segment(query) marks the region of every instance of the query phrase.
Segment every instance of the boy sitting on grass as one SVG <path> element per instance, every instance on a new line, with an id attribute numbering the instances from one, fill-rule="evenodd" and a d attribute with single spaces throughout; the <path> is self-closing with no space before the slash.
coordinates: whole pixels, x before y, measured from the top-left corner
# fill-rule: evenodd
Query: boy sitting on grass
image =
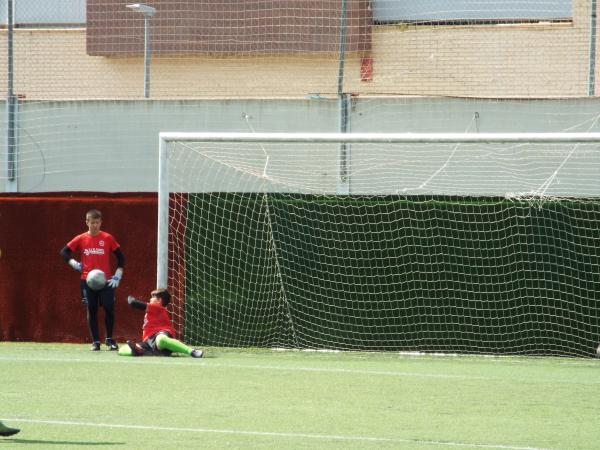
<path id="1" fill-rule="evenodd" d="M 151 292 L 151 297 L 149 302 L 143 302 L 131 296 L 128 297 L 128 303 L 134 308 L 146 311 L 143 325 L 142 342 L 127 341 L 127 346 L 120 346 L 118 354 L 122 356 L 141 356 L 146 355 L 165 356 L 169 356 L 173 353 L 181 353 L 189 355 L 195 358 L 201 358 L 203 355 L 203 351 L 199 349 L 194 349 L 189 347 L 180 341 L 174 338 L 176 333 L 172 325 L 169 313 L 166 308 L 170 301 L 171 297 L 169 293 L 166 289 L 158 289 Z"/>

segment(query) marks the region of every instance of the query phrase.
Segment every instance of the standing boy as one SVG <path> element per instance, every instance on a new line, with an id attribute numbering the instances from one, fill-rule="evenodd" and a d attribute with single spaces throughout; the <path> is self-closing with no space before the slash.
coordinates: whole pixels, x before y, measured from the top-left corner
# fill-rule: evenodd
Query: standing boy
<path id="1" fill-rule="evenodd" d="M 173 352 L 178 353 L 186 354 L 196 358 L 200 358 L 204 355 L 202 350 L 191 348 L 175 338 L 175 331 L 172 325 L 169 313 L 166 307 L 170 302 L 171 297 L 169 293 L 166 289 L 158 289 L 151 292 L 151 297 L 148 303 L 138 300 L 131 296 L 128 297 L 128 302 L 132 307 L 145 311 L 142 333 L 142 342 L 128 341 L 127 346 L 123 346 L 119 351 L 119 355 L 124 356 L 141 356 L 145 355 L 170 356 Z"/>
<path id="2" fill-rule="evenodd" d="M 115 291 L 118 286 L 123 274 L 125 258 L 116 239 L 110 234 L 101 230 L 102 216 L 100 211 L 93 209 L 86 213 L 86 224 L 89 230 L 74 237 L 60 252 L 65 261 L 76 271 L 81 272 L 80 283 L 80 289 L 82 293 L 82 302 L 87 305 L 87 320 L 93 343 L 90 351 L 100 351 L 100 341 L 98 323 L 98 311 L 100 304 L 103 308 L 105 313 L 106 344 L 110 350 L 118 350 L 118 344 L 113 340 Z M 91 270 L 98 269 L 103 271 L 107 276 L 111 271 L 110 253 L 114 253 L 117 259 L 117 269 L 102 290 L 93 290 L 86 284 L 86 277 Z M 72 252 L 79 253 L 81 263 L 72 257 Z"/>

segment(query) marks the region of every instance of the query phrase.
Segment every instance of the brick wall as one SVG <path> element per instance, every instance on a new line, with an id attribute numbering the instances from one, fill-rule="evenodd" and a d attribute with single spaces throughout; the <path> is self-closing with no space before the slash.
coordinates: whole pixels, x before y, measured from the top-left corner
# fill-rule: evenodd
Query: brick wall
<path id="1" fill-rule="evenodd" d="M 373 30 L 371 51 L 350 52 L 346 59 L 344 91 L 365 95 L 432 95 L 495 98 L 553 98 L 586 96 L 588 91 L 590 32 L 590 6 L 587 0 L 574 0 L 572 23 L 464 26 L 418 26 L 376 25 Z M 154 56 L 151 67 L 151 98 L 220 98 L 305 97 L 316 93 L 334 97 L 337 91 L 338 57 L 336 52 L 320 52 L 267 54 L 251 53 Z M 86 31 L 82 30 L 17 30 L 15 36 L 15 90 L 29 99 L 141 98 L 143 93 L 143 61 L 140 56 L 120 57 L 91 56 L 86 53 Z M 373 79 L 367 82 L 360 81 L 360 59 L 367 54 L 373 59 Z M 6 44 L 5 34 L 0 34 L 0 53 L 4 53 Z M 6 70 L 0 67 L 0 85 L 6 83 Z"/>

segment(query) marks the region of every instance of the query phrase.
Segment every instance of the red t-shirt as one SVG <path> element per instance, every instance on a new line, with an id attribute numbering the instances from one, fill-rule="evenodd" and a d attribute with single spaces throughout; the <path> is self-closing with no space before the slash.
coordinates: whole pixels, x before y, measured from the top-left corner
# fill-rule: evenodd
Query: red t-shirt
<path id="1" fill-rule="evenodd" d="M 148 303 L 146 309 L 143 326 L 143 334 L 142 339 L 144 341 L 153 335 L 161 331 L 166 331 L 173 337 L 175 337 L 175 331 L 172 325 L 168 310 L 159 303 Z"/>
<path id="2" fill-rule="evenodd" d="M 108 279 L 111 275 L 110 253 L 115 251 L 120 246 L 112 235 L 101 230 L 97 236 L 91 236 L 88 231 L 73 238 L 67 245 L 73 252 L 79 252 L 83 269 L 80 278 L 86 279 L 88 272 L 94 269 L 99 269 L 103 271 Z"/>

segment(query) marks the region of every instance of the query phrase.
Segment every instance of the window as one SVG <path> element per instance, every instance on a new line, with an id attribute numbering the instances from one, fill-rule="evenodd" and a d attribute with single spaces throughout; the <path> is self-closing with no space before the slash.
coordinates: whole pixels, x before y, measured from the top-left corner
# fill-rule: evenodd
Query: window
<path id="1" fill-rule="evenodd" d="M 86 20 L 86 0 L 47 0 L 43 1 L 37 0 L 14 0 L 14 23 L 16 27 L 57 26 L 81 26 L 85 24 Z M 7 0 L 0 0 L 0 24 L 5 27 L 7 23 Z"/>
<path id="2" fill-rule="evenodd" d="M 418 0 L 373 0 L 373 18 L 375 23 L 416 23 L 420 22 L 427 23 L 457 24 L 466 23 L 511 23 L 549 21 L 570 21 L 572 16 L 572 0 Z"/>

